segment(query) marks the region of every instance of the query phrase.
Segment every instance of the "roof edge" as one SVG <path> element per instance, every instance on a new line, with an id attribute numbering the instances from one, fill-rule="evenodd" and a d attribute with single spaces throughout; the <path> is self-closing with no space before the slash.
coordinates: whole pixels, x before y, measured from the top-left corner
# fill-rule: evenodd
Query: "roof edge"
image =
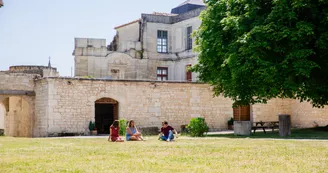
<path id="1" fill-rule="evenodd" d="M 139 17 L 139 19 L 126 23 L 115 27 L 114 29 L 118 29 L 129 25 L 140 21 L 141 20 Z"/>

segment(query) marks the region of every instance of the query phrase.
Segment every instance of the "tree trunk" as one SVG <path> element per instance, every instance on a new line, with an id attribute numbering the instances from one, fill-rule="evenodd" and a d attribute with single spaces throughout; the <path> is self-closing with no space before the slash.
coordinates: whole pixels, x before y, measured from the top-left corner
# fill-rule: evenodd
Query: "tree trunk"
<path id="1" fill-rule="evenodd" d="M 233 108 L 233 116 L 235 121 L 250 121 L 250 105 L 246 105 L 248 106 L 240 106 Z"/>
<path id="2" fill-rule="evenodd" d="M 282 137 L 290 136 L 291 134 L 291 119 L 290 115 L 279 115 L 279 135 Z"/>

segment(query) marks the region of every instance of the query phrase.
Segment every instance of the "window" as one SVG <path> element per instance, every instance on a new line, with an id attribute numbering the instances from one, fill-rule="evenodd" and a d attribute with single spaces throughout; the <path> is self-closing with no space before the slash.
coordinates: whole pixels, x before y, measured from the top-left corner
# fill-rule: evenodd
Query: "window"
<path id="1" fill-rule="evenodd" d="M 160 81 L 167 81 L 168 79 L 168 68 L 166 67 L 158 67 L 157 70 L 157 80 Z"/>
<path id="2" fill-rule="evenodd" d="M 158 30 L 157 33 L 157 52 L 162 53 L 167 53 L 168 51 L 168 33 L 169 32 L 165 31 Z"/>
<path id="3" fill-rule="evenodd" d="M 187 28 L 187 38 L 186 45 L 187 47 L 186 48 L 187 50 L 191 50 L 192 48 L 192 40 L 191 36 L 192 32 L 192 26 L 188 27 Z"/>
<path id="4" fill-rule="evenodd" d="M 186 81 L 187 81 L 191 82 L 192 80 L 192 73 L 190 69 L 191 68 L 191 64 L 190 64 L 186 66 Z"/>

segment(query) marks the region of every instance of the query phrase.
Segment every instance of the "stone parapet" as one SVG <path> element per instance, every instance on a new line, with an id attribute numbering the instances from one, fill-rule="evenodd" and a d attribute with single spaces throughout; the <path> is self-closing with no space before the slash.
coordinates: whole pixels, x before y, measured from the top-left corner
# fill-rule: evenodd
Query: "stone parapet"
<path id="1" fill-rule="evenodd" d="M 182 14 L 169 16 L 167 15 L 149 14 L 141 14 L 143 22 L 159 23 L 166 24 L 172 24 L 176 23 L 193 18 L 199 16 L 202 11 L 206 9 L 206 7 L 202 7 L 195 9 Z"/>
<path id="2" fill-rule="evenodd" d="M 7 72 L 12 73 L 16 73 L 33 74 L 38 74 L 42 76 L 49 76 L 48 72 L 49 73 L 54 72 L 52 73 L 57 74 L 57 69 L 53 67 L 43 66 L 27 66 L 21 65 L 23 66 L 10 66 L 9 71 Z M 55 74 L 54 76 L 56 76 Z"/>

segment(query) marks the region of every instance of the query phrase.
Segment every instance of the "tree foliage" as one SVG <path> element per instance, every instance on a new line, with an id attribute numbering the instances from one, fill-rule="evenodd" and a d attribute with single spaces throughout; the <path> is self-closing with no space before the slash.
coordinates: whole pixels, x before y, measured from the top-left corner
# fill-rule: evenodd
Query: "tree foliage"
<path id="1" fill-rule="evenodd" d="M 214 86 L 215 95 L 223 95 L 230 98 L 234 101 L 234 106 L 258 103 L 264 103 L 273 98 L 291 98 L 303 101 L 310 101 L 316 108 L 328 104 L 328 0 L 206 0 L 208 8 L 201 14 L 202 25 L 195 34 L 197 47 L 195 51 L 199 51 L 199 62 L 192 70 L 200 73 L 199 79 Z"/>

